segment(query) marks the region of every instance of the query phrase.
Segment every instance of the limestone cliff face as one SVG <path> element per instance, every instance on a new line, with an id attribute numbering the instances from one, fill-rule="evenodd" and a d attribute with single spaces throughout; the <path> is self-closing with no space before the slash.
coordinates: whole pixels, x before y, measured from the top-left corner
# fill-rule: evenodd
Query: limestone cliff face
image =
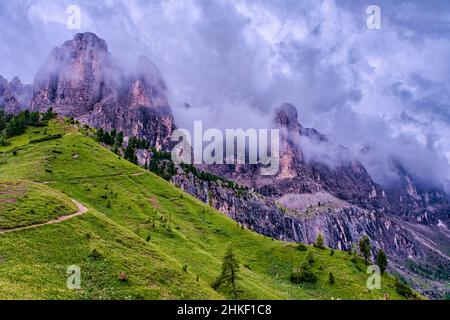
<path id="1" fill-rule="evenodd" d="M 168 145 L 170 136 L 174 128 L 174 123 L 172 113 L 166 97 L 166 86 L 159 71 L 153 63 L 146 57 L 141 57 L 134 68 L 125 70 L 109 53 L 107 43 L 92 33 L 82 33 L 75 36 L 73 40 L 66 42 L 60 47 L 54 49 L 35 77 L 33 98 L 31 106 L 32 110 L 45 111 L 51 106 L 58 114 L 75 117 L 83 123 L 109 130 L 113 128 L 123 132 L 125 136 L 135 136 L 147 139 L 153 145 L 163 148 Z"/>

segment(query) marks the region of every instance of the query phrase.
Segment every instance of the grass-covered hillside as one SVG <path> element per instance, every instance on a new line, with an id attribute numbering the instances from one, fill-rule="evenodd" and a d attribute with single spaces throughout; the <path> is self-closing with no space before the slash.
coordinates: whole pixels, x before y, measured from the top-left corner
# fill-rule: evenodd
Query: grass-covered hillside
<path id="1" fill-rule="evenodd" d="M 0 180 L 0 230 L 7 230 L 20 227 L 24 227 L 47 222 L 60 217 L 70 215 L 78 211 L 77 206 L 65 195 L 45 185 L 29 181 L 19 180 Z"/>
<path id="2" fill-rule="evenodd" d="M 231 244 L 240 264 L 238 286 L 240 299 L 382 299 L 386 292 L 391 300 L 402 298 L 394 289 L 394 279 L 387 275 L 382 278 L 382 289 L 370 291 L 366 287 L 367 274 L 364 262 L 344 252 L 308 247 L 299 251 L 297 244 L 279 242 L 241 228 L 232 220 L 183 192 L 162 179 L 126 161 L 60 120 L 52 120 L 47 127 L 30 127 L 25 134 L 11 138 L 9 144 L 0 148 L 0 229 L 9 229 L 21 226 L 31 226 L 76 212 L 77 208 L 71 200 L 77 201 L 89 209 L 86 213 L 57 223 L 0 233 L 0 298 L 39 299 L 79 298 L 98 299 L 216 299 L 232 298 L 226 289 L 213 290 L 211 284 L 221 271 L 222 258 Z M 302 282 L 295 284 L 290 281 L 292 270 L 299 267 L 312 252 L 311 270 L 318 279 L 315 283 Z M 67 268 L 72 265 L 80 266 L 82 279 L 80 290 L 69 290 L 66 285 Z M 330 284 L 330 272 L 334 276 L 335 284 Z"/>

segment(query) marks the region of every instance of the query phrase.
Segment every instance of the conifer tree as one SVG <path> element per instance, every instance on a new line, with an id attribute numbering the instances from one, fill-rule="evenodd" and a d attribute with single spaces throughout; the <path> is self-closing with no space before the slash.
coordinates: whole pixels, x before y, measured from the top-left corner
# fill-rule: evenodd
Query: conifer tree
<path id="1" fill-rule="evenodd" d="M 102 128 L 99 128 L 96 132 L 96 137 L 99 142 L 103 142 L 103 140 L 104 132 Z"/>
<path id="2" fill-rule="evenodd" d="M 360 251 L 364 258 L 367 265 L 370 257 L 370 255 L 371 246 L 369 238 L 366 236 L 365 236 L 359 241 L 359 245 Z"/>
<path id="3" fill-rule="evenodd" d="M 325 248 L 323 235 L 322 234 L 318 234 L 317 238 L 314 244 L 315 247 L 318 248 L 323 249 Z"/>
<path id="4" fill-rule="evenodd" d="M 232 290 L 230 291 L 236 300 L 238 298 L 237 279 L 238 281 L 239 264 L 231 246 L 230 246 L 227 251 L 223 259 L 222 265 L 222 269 L 221 273 L 212 284 L 213 289 L 217 290 L 221 286 L 227 287 Z"/>
<path id="5" fill-rule="evenodd" d="M 383 250 L 381 249 L 379 249 L 377 256 L 377 264 L 380 269 L 381 273 L 384 273 L 387 268 L 388 263 L 387 258 Z"/>

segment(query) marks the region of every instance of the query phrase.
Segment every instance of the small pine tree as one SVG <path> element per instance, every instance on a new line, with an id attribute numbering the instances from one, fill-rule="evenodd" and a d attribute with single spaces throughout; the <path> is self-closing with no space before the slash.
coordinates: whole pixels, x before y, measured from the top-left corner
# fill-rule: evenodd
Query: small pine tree
<path id="1" fill-rule="evenodd" d="M 369 238 L 366 236 L 364 236 L 359 242 L 359 247 L 360 251 L 363 256 L 365 260 L 365 261 L 367 265 L 370 257 L 370 254 L 371 246 Z"/>
<path id="2" fill-rule="evenodd" d="M 323 249 L 325 248 L 323 235 L 322 234 L 318 234 L 317 238 L 314 244 L 314 247 L 318 248 Z"/>
<path id="3" fill-rule="evenodd" d="M 329 281 L 330 285 L 334 285 L 335 281 L 335 280 L 334 276 L 332 272 L 330 272 L 329 275 Z"/>
<path id="4" fill-rule="evenodd" d="M 45 120 L 50 120 L 56 117 L 56 113 L 53 112 L 53 108 L 50 107 L 46 112 L 46 113 L 43 114 L 42 120 L 47 121 Z"/>
<path id="5" fill-rule="evenodd" d="M 136 156 L 134 147 L 133 147 L 130 145 L 129 144 L 125 150 L 124 154 L 124 158 L 129 161 L 136 164 L 137 162 L 137 158 Z"/>
<path id="6" fill-rule="evenodd" d="M 377 264 L 380 269 L 381 273 L 384 273 L 387 268 L 388 263 L 387 258 L 383 250 L 381 249 L 379 249 L 377 256 Z"/>
<path id="7" fill-rule="evenodd" d="M 102 128 L 99 128 L 96 133 L 96 137 L 99 142 L 103 142 L 104 132 Z"/>
<path id="8" fill-rule="evenodd" d="M 115 142 L 118 147 L 121 147 L 123 143 L 123 132 L 119 132 L 116 136 Z"/>
<path id="9" fill-rule="evenodd" d="M 355 243 L 354 242 L 349 250 L 351 250 L 348 252 L 352 255 L 356 255 L 358 254 L 357 251 L 357 244 Z"/>
<path id="10" fill-rule="evenodd" d="M 331 249 L 330 254 L 330 256 L 333 256 L 335 252 L 333 251 L 335 250 Z"/>
<path id="11" fill-rule="evenodd" d="M 103 135 L 102 140 L 106 145 L 110 145 L 114 144 L 112 142 L 112 138 L 109 132 L 105 132 Z"/>
<path id="12" fill-rule="evenodd" d="M 117 133 L 116 129 L 112 129 L 111 133 L 110 131 L 111 141 L 111 145 L 114 145 L 115 143 L 116 138 L 117 134 Z"/>
<path id="13" fill-rule="evenodd" d="M 235 299 L 239 298 L 238 297 L 237 280 L 238 280 L 239 264 L 233 251 L 231 245 L 227 251 L 223 259 L 222 265 L 222 269 L 221 273 L 215 280 L 212 284 L 212 288 L 216 290 L 221 286 L 225 286 L 230 288 L 231 292 Z"/>

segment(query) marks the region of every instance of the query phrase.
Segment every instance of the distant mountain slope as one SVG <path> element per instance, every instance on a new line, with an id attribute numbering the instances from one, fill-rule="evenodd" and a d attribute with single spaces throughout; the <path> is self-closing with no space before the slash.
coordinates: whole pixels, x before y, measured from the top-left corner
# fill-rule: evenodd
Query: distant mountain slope
<path id="1" fill-rule="evenodd" d="M 211 289 L 210 284 L 220 271 L 221 258 L 231 243 L 241 263 L 240 298 L 255 299 L 381 299 L 386 292 L 391 299 L 402 298 L 395 292 L 393 279 L 386 275 L 382 278 L 382 289 L 371 291 L 366 288 L 367 275 L 364 264 L 359 258 L 353 262 L 349 253 L 337 251 L 330 256 L 330 250 L 307 247 L 307 251 L 314 254 L 313 270 L 320 280 L 315 284 L 294 285 L 289 280 L 291 271 L 303 262 L 308 252 L 297 250 L 296 245 L 273 240 L 242 228 L 229 218 L 185 193 L 158 177 L 122 159 L 68 125 L 52 122 L 52 128 L 65 134 L 62 138 L 30 144 L 29 139 L 18 137 L 14 151 L 0 146 L 0 180 L 29 180 L 79 201 L 89 208 L 89 212 L 61 223 L 0 235 L 0 298 L 31 298 L 154 299 L 190 299 L 207 298 L 212 299 L 229 297 L 227 293 Z M 81 269 L 83 289 L 76 291 L 66 289 L 66 268 L 77 264 Z M 45 128 L 32 128 L 26 134 L 40 136 Z M 337 282 L 333 285 L 328 284 L 328 276 L 331 271 Z M 118 275 L 123 272 L 128 276 L 128 281 L 120 281 Z"/>

